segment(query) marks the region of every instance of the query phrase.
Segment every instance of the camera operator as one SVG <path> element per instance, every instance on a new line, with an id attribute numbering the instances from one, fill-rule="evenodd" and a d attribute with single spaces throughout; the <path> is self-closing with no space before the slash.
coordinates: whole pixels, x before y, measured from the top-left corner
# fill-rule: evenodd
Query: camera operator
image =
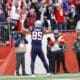
<path id="1" fill-rule="evenodd" d="M 16 67 L 16 74 L 19 75 L 20 75 L 19 70 L 21 64 L 22 66 L 22 75 L 27 75 L 25 71 L 25 58 L 26 46 L 27 42 L 28 43 L 26 39 L 25 38 L 25 34 L 21 32 L 17 34 L 17 36 L 14 41 L 14 44 L 16 51 L 17 62 Z"/>

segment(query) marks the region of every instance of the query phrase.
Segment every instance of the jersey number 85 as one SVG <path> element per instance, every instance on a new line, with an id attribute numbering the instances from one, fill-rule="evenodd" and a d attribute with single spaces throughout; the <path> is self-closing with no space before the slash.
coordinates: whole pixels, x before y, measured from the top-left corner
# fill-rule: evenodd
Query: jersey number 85
<path id="1" fill-rule="evenodd" d="M 42 40 L 43 34 L 44 33 L 40 32 L 33 31 L 32 34 L 32 39 L 35 40 Z"/>

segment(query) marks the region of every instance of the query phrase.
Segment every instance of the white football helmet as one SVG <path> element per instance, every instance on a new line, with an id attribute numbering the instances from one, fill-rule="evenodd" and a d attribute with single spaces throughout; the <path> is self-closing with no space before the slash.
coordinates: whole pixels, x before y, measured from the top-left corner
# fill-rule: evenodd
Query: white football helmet
<path id="1" fill-rule="evenodd" d="M 42 22 L 39 20 L 38 19 L 35 23 L 35 27 L 41 27 L 42 26 Z"/>

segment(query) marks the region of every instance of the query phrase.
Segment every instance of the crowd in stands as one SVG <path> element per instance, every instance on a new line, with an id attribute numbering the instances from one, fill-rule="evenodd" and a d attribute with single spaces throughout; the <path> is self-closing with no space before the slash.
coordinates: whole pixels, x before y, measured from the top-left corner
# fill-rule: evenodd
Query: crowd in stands
<path id="1" fill-rule="evenodd" d="M 34 26 L 34 22 L 39 19 L 43 22 L 43 27 L 46 29 L 55 30 L 53 29 L 66 30 L 72 30 L 76 29 L 76 24 L 77 26 L 80 19 L 80 0 L 0 0 L 0 22 L 6 22 L 10 23 L 11 29 L 12 30 L 20 30 L 25 29 L 23 30 L 27 29 L 26 30 L 29 28 L 32 28 Z"/>
<path id="2" fill-rule="evenodd" d="M 39 25 L 42 26 L 45 30 L 43 31 L 49 30 L 49 32 L 54 31 L 56 29 L 61 31 L 74 30 L 78 30 L 76 31 L 80 30 L 80 26 L 79 28 L 80 22 L 80 0 L 0 0 L 0 26 L 4 23 L 6 22 L 10 24 L 10 30 L 11 32 L 16 31 L 25 31 L 23 32 L 30 30 L 35 26 L 35 22 L 38 20 L 40 20 L 42 24 L 43 25 Z M 63 64 L 63 67 L 66 73 L 68 73 L 68 72 L 65 66 L 64 56 L 63 53 L 64 55 L 63 49 L 65 45 L 66 44 L 62 45 L 63 44 L 59 43 L 58 38 L 62 36 L 58 35 L 57 34 L 57 38 L 55 35 L 55 41 L 53 43 L 55 42 L 58 48 L 57 49 L 56 51 L 55 48 L 56 50 L 56 46 L 52 45 L 53 46 L 49 45 L 48 45 L 50 49 L 53 49 L 51 53 L 57 53 L 55 54 L 60 53 L 62 54 L 58 55 L 57 60 L 57 64 L 59 64 L 58 66 L 60 66 L 60 62 L 61 63 Z M 15 40 L 16 42 L 17 48 L 16 47 L 16 53 L 20 53 L 22 55 L 17 54 L 17 72 L 15 73 L 19 75 L 18 70 L 19 72 L 19 65 L 22 64 L 23 64 L 23 67 L 24 68 L 25 68 L 24 61 L 23 57 L 24 59 L 25 50 L 26 50 L 25 48 L 25 42 L 23 46 L 22 44 L 21 46 L 20 43 L 20 41 L 21 39 L 21 44 L 26 41 L 24 40 L 26 39 L 22 40 L 23 36 L 19 35 L 20 39 L 20 40 L 16 40 L 17 38 Z M 33 49 L 33 52 L 31 53 L 37 53 L 34 51 L 38 51 L 40 52 L 41 48 L 40 48 L 41 46 L 40 44 L 40 47 L 37 43 L 37 46 L 31 49 Z M 49 72 L 47 68 L 47 65 L 45 59 L 43 59 L 44 57 L 43 58 L 41 54 L 42 53 L 38 54 L 40 58 L 42 58 L 44 65 L 47 71 L 48 72 Z M 35 59 L 32 60 L 31 64 L 32 74 L 34 74 L 34 65 Z M 6 41 L 8 41 L 9 37 L 9 32 L 6 31 L 8 38 L 6 36 Z M 1 36 L 2 34 L 1 27 L 0 28 L 0 37 L 2 37 L 5 35 Z M 24 76 L 26 74 L 24 70 L 25 69 L 22 70 Z M 18 58 L 22 56 L 22 60 L 18 59 Z M 54 60 L 48 60 L 50 61 L 54 61 L 54 63 L 55 58 L 53 58 L 52 59 L 54 59 Z M 57 72 L 59 72 L 59 67 L 56 67 L 58 68 Z M 39 39 L 42 33 L 43 34 L 42 32 L 40 35 L 39 33 Z M 36 50 L 38 49 L 37 47 L 39 47 L 40 49 L 40 50 Z M 50 54 L 48 57 L 48 58 L 51 59 L 51 57 L 49 58 Z M 20 62 L 18 64 L 18 61 L 22 61 Z M 17 52 L 17 50 L 18 50 L 20 51 Z M 35 56 L 31 57 L 34 58 L 34 57 Z M 52 63 L 50 64 L 53 65 Z M 5 27 L 4 28 L 5 30 Z M 42 37 L 41 38 L 42 40 Z M 54 72 L 55 74 L 55 71 Z"/>

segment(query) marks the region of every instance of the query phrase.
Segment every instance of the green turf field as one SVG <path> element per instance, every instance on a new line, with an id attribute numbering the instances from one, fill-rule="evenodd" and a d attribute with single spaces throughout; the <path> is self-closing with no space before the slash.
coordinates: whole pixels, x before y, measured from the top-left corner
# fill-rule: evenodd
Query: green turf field
<path id="1" fill-rule="evenodd" d="M 0 76 L 0 80 L 80 80 L 80 73 L 71 73 L 69 74 L 56 74 L 48 76 L 44 75 L 35 75 L 35 77 L 27 76 Z"/>

